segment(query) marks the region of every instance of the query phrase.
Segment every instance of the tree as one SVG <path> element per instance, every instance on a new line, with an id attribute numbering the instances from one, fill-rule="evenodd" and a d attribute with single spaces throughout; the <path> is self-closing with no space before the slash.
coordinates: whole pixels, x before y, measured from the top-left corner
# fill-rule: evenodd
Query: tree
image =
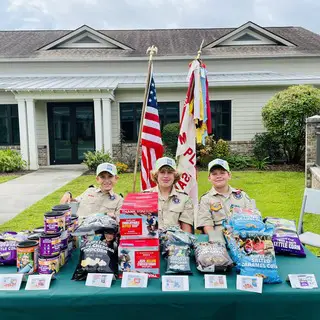
<path id="1" fill-rule="evenodd" d="M 300 163 L 305 149 L 305 122 L 306 118 L 315 115 L 320 112 L 320 90 L 308 85 L 289 86 L 289 88 L 278 93 L 268 101 L 262 110 L 262 116 L 264 124 L 269 133 L 278 138 L 282 146 L 288 162 L 291 163 Z"/>

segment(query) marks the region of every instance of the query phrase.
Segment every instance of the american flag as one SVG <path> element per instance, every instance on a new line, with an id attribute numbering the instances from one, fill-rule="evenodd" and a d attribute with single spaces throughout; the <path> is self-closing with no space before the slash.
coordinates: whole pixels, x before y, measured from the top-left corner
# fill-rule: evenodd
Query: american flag
<path id="1" fill-rule="evenodd" d="M 163 147 L 160 128 L 160 123 L 157 100 L 156 95 L 156 90 L 155 83 L 151 72 L 150 82 L 148 90 L 145 113 L 143 121 L 141 140 L 142 151 L 141 164 L 141 189 L 144 190 L 156 186 L 156 184 L 151 180 L 151 176 L 150 171 L 154 169 L 155 163 L 157 159 L 163 157 Z"/>

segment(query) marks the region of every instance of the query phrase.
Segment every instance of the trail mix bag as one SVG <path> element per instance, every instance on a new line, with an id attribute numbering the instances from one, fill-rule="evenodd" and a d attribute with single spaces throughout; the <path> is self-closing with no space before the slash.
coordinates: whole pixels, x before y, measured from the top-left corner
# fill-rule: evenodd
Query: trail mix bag
<path id="1" fill-rule="evenodd" d="M 90 273 L 111 273 L 116 274 L 117 272 L 118 258 L 117 245 L 115 242 L 111 244 L 106 242 L 93 240 L 86 243 L 80 250 L 80 257 L 79 262 L 73 275 L 72 280 L 86 280 L 87 274 Z"/>
<path id="2" fill-rule="evenodd" d="M 233 262 L 230 257 L 227 251 L 224 243 L 220 242 L 208 243 L 210 242 L 199 242 L 195 244 L 195 257 L 197 268 L 200 272 L 224 272 L 229 270 L 233 266 Z"/>
<path id="3" fill-rule="evenodd" d="M 241 233 L 243 236 L 248 235 L 254 235 L 263 232 L 265 229 L 265 225 L 263 222 L 260 212 L 256 208 L 255 210 L 247 208 L 242 208 L 234 207 L 232 216 L 228 223 L 234 232 Z"/>
<path id="4" fill-rule="evenodd" d="M 95 214 L 87 217 L 82 221 L 80 225 L 72 234 L 73 236 L 94 235 L 96 231 L 104 229 L 111 229 L 118 230 L 118 226 L 116 221 L 108 215 Z"/>
<path id="5" fill-rule="evenodd" d="M 269 217 L 264 220 L 266 224 L 274 227 L 274 233 L 272 237 L 272 240 L 276 254 L 282 254 L 293 255 L 301 257 L 306 257 L 303 246 L 297 234 L 296 226 L 294 221 L 280 218 L 273 218 Z"/>
<path id="6" fill-rule="evenodd" d="M 167 263 L 166 274 L 192 274 L 190 263 L 190 259 L 191 249 L 196 239 L 195 236 L 187 232 L 182 231 L 179 227 L 171 227 L 161 233 L 160 237 L 161 245 L 161 249 L 162 255 L 166 257 Z"/>
<path id="7" fill-rule="evenodd" d="M 240 252 L 238 266 L 241 275 L 250 276 L 262 276 L 264 283 L 280 283 L 282 282 L 279 276 L 276 261 L 274 249 L 272 241 L 272 235 L 273 229 L 268 229 L 263 236 L 249 237 L 243 238 L 239 235 L 239 248 Z"/>

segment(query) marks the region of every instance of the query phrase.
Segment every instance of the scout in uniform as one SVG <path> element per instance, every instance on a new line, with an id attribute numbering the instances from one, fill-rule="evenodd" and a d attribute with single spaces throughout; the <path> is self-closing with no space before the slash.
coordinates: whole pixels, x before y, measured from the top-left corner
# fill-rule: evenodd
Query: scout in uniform
<path id="1" fill-rule="evenodd" d="M 97 167 L 96 174 L 96 180 L 99 185 L 99 188 L 89 188 L 77 198 L 73 199 L 70 192 L 66 192 L 59 203 L 68 203 L 72 201 L 76 201 L 79 202 L 79 207 L 77 213 L 80 217 L 84 217 L 92 214 L 99 213 L 103 213 L 108 215 L 112 217 L 118 221 L 119 219 L 120 208 L 121 208 L 123 202 L 123 198 L 119 195 L 114 192 L 113 189 L 118 179 L 116 166 L 110 163 L 102 163 Z"/>
<path id="2" fill-rule="evenodd" d="M 158 192 L 158 204 L 159 208 L 158 215 L 158 223 L 160 229 L 178 225 L 183 230 L 191 233 L 194 219 L 194 209 L 192 201 L 189 196 L 182 192 L 175 189 L 174 184 L 180 179 L 180 175 L 176 169 L 176 164 L 174 160 L 168 157 L 164 157 L 157 160 L 155 166 L 155 170 L 151 172 L 152 179 L 157 183 L 157 186 L 145 192 Z"/>
<path id="3" fill-rule="evenodd" d="M 251 200 L 245 192 L 238 189 L 232 188 L 229 184 L 229 180 L 231 179 L 231 175 L 229 165 L 227 161 L 220 159 L 215 159 L 209 163 L 208 168 L 209 177 L 208 178 L 212 185 L 212 189 L 201 197 L 199 207 L 197 221 L 197 228 L 204 231 L 204 233 L 209 233 L 213 230 L 222 230 L 222 224 L 226 218 L 230 216 L 233 207 L 250 208 L 252 207 Z"/>

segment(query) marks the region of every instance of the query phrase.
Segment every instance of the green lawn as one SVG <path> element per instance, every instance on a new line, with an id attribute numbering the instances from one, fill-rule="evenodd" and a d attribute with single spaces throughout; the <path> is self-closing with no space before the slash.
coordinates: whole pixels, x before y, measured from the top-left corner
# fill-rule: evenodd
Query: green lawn
<path id="1" fill-rule="evenodd" d="M 247 172 L 234 172 L 231 182 L 232 186 L 246 191 L 250 197 L 255 199 L 257 205 L 264 217 L 268 216 L 288 218 L 298 221 L 301 205 L 304 186 L 304 173 L 300 172 L 257 172 L 249 171 Z M 74 196 L 78 195 L 90 185 L 95 183 L 95 176 L 81 176 L 55 192 L 41 200 L 24 211 L 10 221 L 0 226 L 0 231 L 7 230 L 14 230 L 31 229 L 43 225 L 43 214 L 47 211 L 54 205 L 58 204 L 62 194 L 66 191 L 71 191 Z M 132 191 L 133 174 L 122 174 L 115 189 L 116 192 L 120 192 L 124 195 Z M 305 216 L 305 229 L 314 231 L 320 233 L 320 218 L 313 216 Z M 207 180 L 207 172 L 200 172 L 199 179 L 199 195 L 201 195 L 211 188 Z M 139 187 L 139 180 L 136 185 Z"/>
<path id="2" fill-rule="evenodd" d="M 4 176 L 0 176 L 0 183 L 3 183 L 16 178 L 17 177 L 19 176 L 13 175 L 6 175 Z"/>

